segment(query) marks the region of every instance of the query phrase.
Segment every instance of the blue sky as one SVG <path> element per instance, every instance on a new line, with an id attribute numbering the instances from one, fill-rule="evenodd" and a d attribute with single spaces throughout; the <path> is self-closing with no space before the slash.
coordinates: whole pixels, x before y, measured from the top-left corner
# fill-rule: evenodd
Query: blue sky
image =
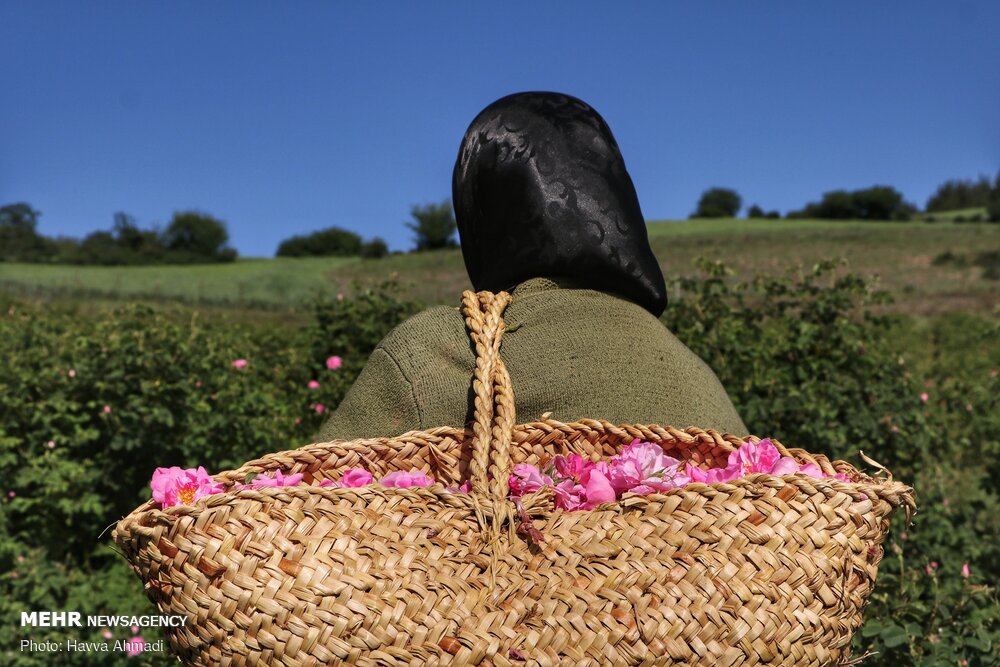
<path id="1" fill-rule="evenodd" d="M 386 239 L 394 250 L 413 246 L 405 225 L 411 205 L 449 198 L 451 170 L 464 129 L 479 110 L 498 97 L 522 90 L 556 90 L 582 97 L 604 116 L 618 139 L 647 219 L 686 218 L 703 190 L 715 185 L 736 188 L 749 203 L 787 212 L 833 189 L 892 184 L 920 207 L 942 180 L 995 174 L 1000 167 L 1000 2 L 638 2 L 509 2 L 502 4 L 458 2 L 103 2 L 0 0 L 0 91 L 0 205 L 24 200 L 42 212 L 39 229 L 45 234 L 79 236 L 111 226 L 114 211 L 128 211 L 145 227 L 166 222 L 175 210 L 198 208 L 227 221 L 233 245 L 245 256 L 271 256 L 282 238 L 334 225 Z"/>

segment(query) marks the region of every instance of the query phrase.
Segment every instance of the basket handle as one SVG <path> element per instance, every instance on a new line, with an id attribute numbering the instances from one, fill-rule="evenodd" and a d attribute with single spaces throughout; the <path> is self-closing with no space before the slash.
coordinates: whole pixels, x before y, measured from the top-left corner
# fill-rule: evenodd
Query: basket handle
<path id="1" fill-rule="evenodd" d="M 515 418 L 515 408 L 510 376 L 498 352 L 505 327 L 502 315 L 512 298 L 507 292 L 492 293 L 487 291 L 477 293 L 470 290 L 463 293 L 463 312 L 475 349 L 476 363 L 473 381 L 474 404 L 473 439 L 473 454 L 470 466 L 473 489 L 485 493 L 495 501 L 506 501 L 509 492 L 510 456 L 510 445 Z"/>

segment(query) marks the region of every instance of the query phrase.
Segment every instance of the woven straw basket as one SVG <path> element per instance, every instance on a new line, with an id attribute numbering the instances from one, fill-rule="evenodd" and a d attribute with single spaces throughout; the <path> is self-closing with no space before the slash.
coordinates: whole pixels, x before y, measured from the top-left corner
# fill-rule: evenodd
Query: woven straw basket
<path id="1" fill-rule="evenodd" d="M 694 484 L 663 494 L 631 496 L 591 511 L 556 511 L 550 488 L 522 498 L 531 525 L 507 497 L 510 466 L 573 452 L 592 457 L 614 455 L 636 438 L 659 443 L 668 455 L 705 466 L 721 465 L 743 439 L 695 428 L 611 424 L 593 419 L 567 424 L 548 419 L 516 426 L 510 379 L 498 354 L 508 293 L 465 292 L 464 311 L 477 356 L 474 381 L 475 421 L 470 428 L 442 427 L 393 437 L 323 443 L 270 455 L 215 477 L 218 482 L 241 483 L 250 472 L 304 473 L 303 485 L 213 494 L 192 505 L 160 509 L 150 500 L 119 523 L 113 536 L 144 581 L 147 594 L 163 613 L 187 616 L 186 626 L 167 630 L 172 651 L 188 665 L 516 666 L 789 665 L 847 664 L 851 639 L 873 586 L 890 517 L 898 507 L 914 509 L 913 490 L 887 476 L 873 480 L 846 463 L 777 445 L 780 452 L 830 472 L 843 472 L 853 481 L 759 474 L 721 484 Z M 422 469 L 439 482 L 429 487 L 389 488 L 375 484 L 354 489 L 315 486 L 351 467 L 364 467 L 378 477 L 396 470 Z M 447 492 L 444 487 L 472 479 L 472 493 Z"/>

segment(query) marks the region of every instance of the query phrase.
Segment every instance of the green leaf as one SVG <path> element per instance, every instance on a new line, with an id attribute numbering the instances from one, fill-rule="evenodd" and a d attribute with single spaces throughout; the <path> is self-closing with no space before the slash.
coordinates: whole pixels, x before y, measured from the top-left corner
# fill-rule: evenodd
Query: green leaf
<path id="1" fill-rule="evenodd" d="M 893 648 L 908 643 L 910 637 L 904 628 L 897 624 L 892 623 L 884 629 L 880 636 L 884 644 L 888 648 Z"/>
<path id="2" fill-rule="evenodd" d="M 886 627 L 882 623 L 873 620 L 866 623 L 863 627 L 861 632 L 862 636 L 868 638 L 880 635 Z"/>

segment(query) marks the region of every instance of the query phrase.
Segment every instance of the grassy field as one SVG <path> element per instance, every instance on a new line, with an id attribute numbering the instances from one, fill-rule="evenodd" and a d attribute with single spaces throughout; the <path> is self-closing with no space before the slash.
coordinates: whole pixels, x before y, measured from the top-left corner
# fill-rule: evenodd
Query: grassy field
<path id="1" fill-rule="evenodd" d="M 1000 251 L 1000 225 L 984 223 L 883 223 L 840 221 L 723 219 L 649 223 L 650 242 L 667 277 L 693 273 L 692 261 L 699 256 L 721 260 L 734 269 L 737 279 L 809 267 L 822 259 L 844 259 L 848 269 L 878 280 L 896 298 L 895 310 L 919 314 L 954 312 L 994 313 L 1000 304 L 998 282 L 983 278 L 983 270 L 971 261 L 981 251 Z M 417 254 L 399 254 L 376 260 L 327 258 L 242 260 L 233 264 L 171 267 L 81 267 L 0 263 L 0 288 L 23 298 L 125 299 L 174 300 L 240 306 L 250 305 L 279 308 L 299 303 L 319 289 L 348 290 L 355 280 L 365 285 L 396 275 L 410 295 L 429 303 L 454 303 L 462 290 L 470 287 L 458 249 Z M 971 260 L 965 264 L 934 265 L 934 259 L 946 252 Z"/>
<path id="2" fill-rule="evenodd" d="M 159 299 L 182 299 L 187 301 L 283 304 L 301 302 L 317 290 L 329 287 L 330 282 L 325 274 L 333 269 L 360 263 L 358 258 L 314 258 L 298 259 L 276 258 L 272 259 L 249 259 L 227 264 L 165 266 L 109 267 L 0 263 L 0 287 L 16 292 L 42 296 L 49 294 L 82 294 L 118 299 L 138 298 Z"/>
<path id="3" fill-rule="evenodd" d="M 953 220 L 960 217 L 968 220 L 977 216 L 985 220 L 988 216 L 987 207 L 972 207 L 963 209 L 956 209 L 945 211 L 937 211 L 929 213 L 925 213 L 920 216 L 923 219 L 931 218 L 938 221 Z"/>

